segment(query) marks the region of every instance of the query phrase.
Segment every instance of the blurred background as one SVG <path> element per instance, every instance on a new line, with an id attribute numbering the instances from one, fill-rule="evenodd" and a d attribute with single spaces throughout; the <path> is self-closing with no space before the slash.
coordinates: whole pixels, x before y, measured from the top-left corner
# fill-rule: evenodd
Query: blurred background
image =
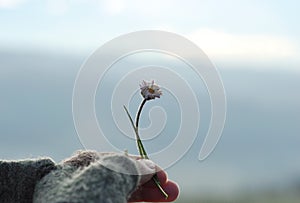
<path id="1" fill-rule="evenodd" d="M 0 0 L 0 159 L 18 159 L 31 157 L 50 156 L 57 162 L 71 155 L 75 150 L 83 149 L 75 130 L 72 117 L 72 92 L 77 73 L 83 63 L 93 51 L 106 42 L 125 33 L 141 30 L 155 29 L 173 32 L 182 35 L 196 43 L 209 57 L 217 68 L 223 81 L 227 99 L 227 117 L 222 137 L 213 153 L 203 162 L 198 161 L 199 150 L 205 135 L 199 131 L 199 135 L 191 148 L 180 161 L 167 170 L 169 177 L 177 182 L 181 188 L 181 195 L 177 202 L 299 202 L 300 198 L 300 51 L 299 1 L 294 0 L 281 1 L 261 0 L 226 0 L 222 1 L 212 0 L 188 1 L 102 0 L 47 0 L 43 1 L 29 0 Z M 136 153 L 134 143 L 129 148 L 129 152 Z M 154 138 L 154 146 L 158 145 Z"/>

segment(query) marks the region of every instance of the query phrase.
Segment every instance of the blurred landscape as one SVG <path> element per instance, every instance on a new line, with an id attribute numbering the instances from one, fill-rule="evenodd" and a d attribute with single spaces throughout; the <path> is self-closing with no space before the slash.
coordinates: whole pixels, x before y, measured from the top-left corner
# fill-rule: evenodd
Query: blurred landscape
<path id="1" fill-rule="evenodd" d="M 237 0 L 190 0 L 186 1 L 172 0 L 159 1 L 123 0 L 50 0 L 44 1 L 22 0 L 0 0 L 0 159 L 20 159 L 33 157 L 48 156 L 59 162 L 79 149 L 84 149 L 73 123 L 72 110 L 72 93 L 77 74 L 81 66 L 94 50 L 110 40 L 123 34 L 141 30 L 161 30 L 176 33 L 185 37 L 201 48 L 216 66 L 223 81 L 227 100 L 227 111 L 225 127 L 219 143 L 208 158 L 200 162 L 198 156 L 210 122 L 211 106 L 208 93 L 205 86 L 193 72 L 189 71 L 170 57 L 159 57 L 154 55 L 142 54 L 135 58 L 129 57 L 114 65 L 129 71 L 144 64 L 156 62 L 177 71 L 192 88 L 198 101 L 201 118 L 198 135 L 192 146 L 182 158 L 167 170 L 169 177 L 179 184 L 181 192 L 178 203 L 200 202 L 217 203 L 300 203 L 300 50 L 299 1 L 291 0 L 282 1 L 262 0 L 241 1 Z M 107 112 L 111 109 L 109 95 L 114 89 L 114 82 L 119 81 L 125 71 L 116 68 L 109 72 L 98 87 L 95 97 L 96 116 L 110 142 L 120 151 L 126 149 L 133 154 L 138 154 L 134 141 L 123 135 L 114 124 L 112 116 Z M 176 137 L 176 132 L 179 128 L 181 114 L 175 99 L 164 89 L 163 97 L 148 104 L 142 112 L 149 112 L 152 106 L 158 105 L 164 107 L 168 119 L 162 133 L 154 139 L 145 140 L 144 144 L 149 153 L 156 152 L 168 146 Z M 141 96 L 137 91 L 128 107 L 132 114 L 135 110 Z M 144 114 L 140 127 L 148 127 L 152 120 Z M 126 92 L 117 98 L 129 97 Z M 188 134 L 186 141 L 190 141 Z"/>
<path id="2" fill-rule="evenodd" d="M 284 71 L 279 68 L 272 70 L 267 70 L 256 67 L 251 69 L 246 67 L 242 69 L 223 67 L 219 69 L 225 87 L 227 99 L 227 118 L 222 138 L 214 151 L 209 158 L 201 162 L 197 159 L 200 147 L 204 137 L 200 135 L 186 155 L 172 167 L 167 169 L 170 178 L 178 182 L 181 189 L 181 196 L 176 202 L 291 202 L 299 202 L 300 186 L 300 124 L 300 72 L 293 70 Z M 0 71 L 0 92 L 1 96 L 0 135 L 0 159 L 15 159 L 44 156 L 50 156 L 57 162 L 69 156 L 76 150 L 83 148 L 77 136 L 72 119 L 72 92 L 75 79 L 81 65 L 87 56 L 58 55 L 53 53 L 33 52 L 13 52 L 1 50 L 0 55 L 1 66 Z M 129 152 L 136 153 L 134 143 L 129 148 Z"/>

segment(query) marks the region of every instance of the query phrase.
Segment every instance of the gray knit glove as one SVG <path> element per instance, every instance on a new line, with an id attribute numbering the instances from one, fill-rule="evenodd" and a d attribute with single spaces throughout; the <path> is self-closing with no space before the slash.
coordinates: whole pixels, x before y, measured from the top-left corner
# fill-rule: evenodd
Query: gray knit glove
<path id="1" fill-rule="evenodd" d="M 155 164 L 148 160 L 136 160 L 126 155 L 113 153 L 99 153 L 92 151 L 82 151 L 69 159 L 58 165 L 56 170 L 54 170 L 47 175 L 37 184 L 34 196 L 34 203 L 67 203 L 83 203 L 87 202 L 92 203 L 126 203 L 133 191 L 135 191 L 138 186 L 151 179 L 152 176 L 155 171 Z M 137 174 L 149 174 L 142 176 Z"/>
<path id="2" fill-rule="evenodd" d="M 43 158 L 39 159 L 32 159 L 16 161 L 8 161 L 0 160 L 0 203 L 32 203 L 32 200 L 36 183 L 44 176 L 56 168 L 55 163 L 51 159 L 47 158 Z"/>

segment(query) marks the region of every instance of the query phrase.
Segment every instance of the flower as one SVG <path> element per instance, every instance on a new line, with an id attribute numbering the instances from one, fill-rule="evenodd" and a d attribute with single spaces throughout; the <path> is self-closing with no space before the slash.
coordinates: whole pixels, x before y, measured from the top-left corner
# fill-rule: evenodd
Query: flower
<path id="1" fill-rule="evenodd" d="M 147 100 L 151 100 L 157 98 L 155 97 L 159 98 L 162 94 L 162 93 L 159 86 L 155 84 L 154 85 L 154 80 L 151 82 L 149 82 L 143 81 L 141 85 L 140 83 L 140 88 L 142 96 Z"/>
<path id="2" fill-rule="evenodd" d="M 126 106 L 123 106 L 128 116 L 136 135 L 136 140 L 139 152 L 142 159 L 149 159 L 149 158 L 145 150 L 139 135 L 139 128 L 138 128 L 140 116 L 143 108 L 147 100 L 151 100 L 157 98 L 161 98 L 159 97 L 163 94 L 162 93 L 159 87 L 155 83 L 154 85 L 154 80 L 151 82 L 147 82 L 143 80 L 142 84 L 140 84 L 140 87 L 141 93 L 144 98 L 138 110 L 136 118 L 136 123 L 134 124 L 133 120 Z M 164 190 L 161 185 L 158 179 L 157 173 L 155 173 L 152 177 L 152 179 L 162 194 L 167 200 L 168 196 L 168 195 Z"/>

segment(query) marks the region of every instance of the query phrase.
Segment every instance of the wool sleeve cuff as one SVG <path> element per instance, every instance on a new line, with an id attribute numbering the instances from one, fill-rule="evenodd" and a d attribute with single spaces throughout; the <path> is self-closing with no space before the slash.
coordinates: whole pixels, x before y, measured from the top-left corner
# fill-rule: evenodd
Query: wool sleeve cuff
<path id="1" fill-rule="evenodd" d="M 34 199 L 34 203 L 42 203 L 50 202 L 54 203 L 63 202 L 82 203 L 86 202 L 95 203 L 127 203 L 127 200 L 132 192 L 136 189 L 139 181 L 138 170 L 135 161 L 125 155 L 117 154 L 109 154 L 97 157 L 94 151 L 92 156 L 87 154 L 89 153 L 85 152 L 84 151 L 86 157 L 93 161 L 88 164 L 83 160 L 83 156 L 79 154 L 77 163 L 76 157 L 72 157 L 72 159 L 66 161 L 59 166 L 57 170 L 53 171 L 46 176 L 37 184 Z"/>
<path id="2" fill-rule="evenodd" d="M 15 161 L 8 161 L 0 160 L 0 202 L 12 202 L 27 203 L 31 203 L 36 183 L 43 177 L 51 171 L 56 168 L 55 163 L 49 158 L 42 158 L 40 159 L 31 159 Z"/>

